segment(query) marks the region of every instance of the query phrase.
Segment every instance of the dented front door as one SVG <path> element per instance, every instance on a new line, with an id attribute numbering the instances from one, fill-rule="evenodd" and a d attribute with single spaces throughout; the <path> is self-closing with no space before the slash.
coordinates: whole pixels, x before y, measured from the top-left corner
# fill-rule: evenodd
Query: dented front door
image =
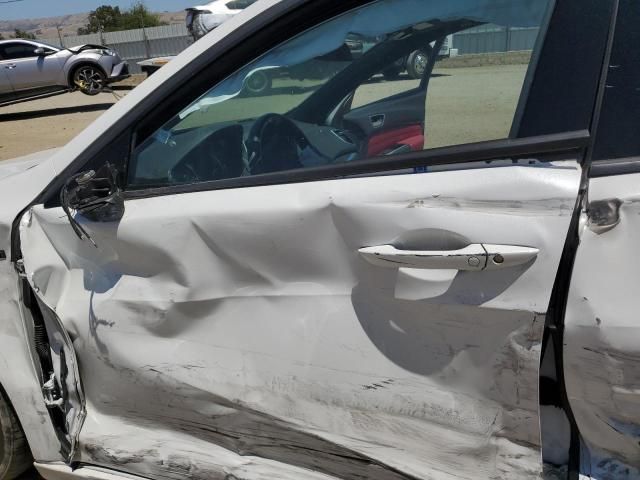
<path id="1" fill-rule="evenodd" d="M 23 219 L 20 236 L 27 277 L 38 296 L 61 319 L 77 354 L 88 409 L 74 461 L 102 465 L 145 476 L 167 478 L 264 478 L 361 479 L 536 478 L 541 468 L 538 405 L 538 366 L 544 318 L 574 206 L 581 174 L 576 157 L 530 167 L 509 161 L 467 170 L 462 166 L 429 173 L 355 178 L 169 195 L 126 201 L 125 215 L 120 222 L 95 223 L 79 218 L 98 246 L 77 238 L 60 208 L 37 206 Z M 470 267 L 420 268 L 399 264 L 397 268 L 370 263 L 359 250 L 386 245 L 407 251 L 457 251 L 470 245 L 528 247 L 538 252 L 523 262 L 500 267 L 500 258 L 478 255 L 479 264 L 467 256 Z"/>
<path id="2" fill-rule="evenodd" d="M 77 358 L 72 339 L 65 325 L 56 311 L 60 293 L 64 288 L 64 283 L 56 283 L 55 272 L 50 265 L 36 270 L 31 268 L 32 264 L 49 263 L 51 256 L 48 244 L 41 244 L 33 249 L 26 259 L 17 260 L 16 267 L 21 278 L 21 295 L 25 325 L 29 339 L 35 370 L 40 380 L 43 398 L 60 445 L 60 454 L 69 462 L 73 461 L 78 445 L 78 437 L 86 414 L 84 393 L 82 387 Z M 29 211 L 23 214 L 19 225 L 21 239 L 30 240 L 27 233 L 31 230 L 32 215 Z M 45 283 L 48 287 L 46 291 L 41 291 L 39 286 Z"/>

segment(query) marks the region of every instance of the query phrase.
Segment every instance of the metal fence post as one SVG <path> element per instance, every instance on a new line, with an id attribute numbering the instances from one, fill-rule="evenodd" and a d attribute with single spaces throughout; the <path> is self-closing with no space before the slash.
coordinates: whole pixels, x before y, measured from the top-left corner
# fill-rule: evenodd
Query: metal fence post
<path id="1" fill-rule="evenodd" d="M 150 43 L 145 29 L 143 26 L 142 31 L 144 44 L 145 48 L 146 56 L 147 59 L 151 58 L 150 45 Z"/>
<path id="2" fill-rule="evenodd" d="M 507 52 L 511 51 L 511 30 L 510 26 L 507 25 L 505 28 L 505 52 Z"/>

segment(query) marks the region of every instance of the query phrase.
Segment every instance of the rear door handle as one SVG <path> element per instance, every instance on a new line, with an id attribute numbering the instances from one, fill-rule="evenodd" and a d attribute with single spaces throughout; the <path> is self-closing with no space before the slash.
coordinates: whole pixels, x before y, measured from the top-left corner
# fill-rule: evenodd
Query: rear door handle
<path id="1" fill-rule="evenodd" d="M 15 69 L 16 67 L 16 65 L 14 64 L 9 65 L 5 66 L 6 69 Z"/>
<path id="2" fill-rule="evenodd" d="M 539 250 L 531 247 L 504 245 L 482 244 L 471 244 L 466 247 L 456 250 L 430 251 L 400 250 L 391 245 L 383 245 L 371 247 L 366 247 L 359 249 L 360 255 L 371 264 L 378 266 L 390 268 L 440 269 L 451 269 L 467 271 L 473 271 L 492 270 L 520 265 L 526 263 L 537 256 Z"/>

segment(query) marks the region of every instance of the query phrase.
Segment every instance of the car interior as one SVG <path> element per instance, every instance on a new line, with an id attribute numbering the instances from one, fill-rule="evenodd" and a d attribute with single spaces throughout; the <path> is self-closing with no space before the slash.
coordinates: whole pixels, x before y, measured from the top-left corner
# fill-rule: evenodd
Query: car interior
<path id="1" fill-rule="evenodd" d="M 424 149 L 425 105 L 429 82 L 441 43 L 451 33 L 479 25 L 470 19 L 416 25 L 387 35 L 363 55 L 353 60 L 345 43 L 331 55 L 316 57 L 296 65 L 272 69 L 268 72 L 275 78 L 305 78 L 304 82 L 315 80 L 311 93 L 283 113 L 277 113 L 277 108 L 268 108 L 268 101 L 286 103 L 281 99 L 291 92 L 272 91 L 260 98 L 243 98 L 242 92 L 225 102 L 255 102 L 256 116 L 230 121 L 213 121 L 194 127 L 188 126 L 189 115 L 207 110 L 223 109 L 223 102 L 192 110 L 177 116 L 135 149 L 129 161 L 128 182 L 131 189 L 203 182 L 361 160 L 377 156 L 403 153 Z M 362 85 L 375 80 L 385 68 L 416 49 L 436 43 L 423 78 L 411 89 L 353 108 L 355 90 Z M 318 61 L 332 65 L 318 84 Z M 335 60 L 338 56 L 342 61 L 337 69 Z"/>

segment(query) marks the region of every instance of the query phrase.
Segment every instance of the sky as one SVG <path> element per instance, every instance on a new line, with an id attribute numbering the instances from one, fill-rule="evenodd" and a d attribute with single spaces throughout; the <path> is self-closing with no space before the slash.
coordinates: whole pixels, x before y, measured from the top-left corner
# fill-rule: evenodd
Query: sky
<path id="1" fill-rule="evenodd" d="M 25 0 L 9 3 L 4 3 L 10 0 L 0 0 L 0 20 L 12 20 L 30 18 L 36 18 L 57 16 L 75 13 L 81 13 L 90 11 L 102 5 L 111 5 L 126 8 L 130 7 L 134 0 Z M 184 8 L 209 2 L 211 0 L 144 0 L 144 2 L 151 10 L 159 12 L 168 11 L 172 12 L 183 10 Z"/>

